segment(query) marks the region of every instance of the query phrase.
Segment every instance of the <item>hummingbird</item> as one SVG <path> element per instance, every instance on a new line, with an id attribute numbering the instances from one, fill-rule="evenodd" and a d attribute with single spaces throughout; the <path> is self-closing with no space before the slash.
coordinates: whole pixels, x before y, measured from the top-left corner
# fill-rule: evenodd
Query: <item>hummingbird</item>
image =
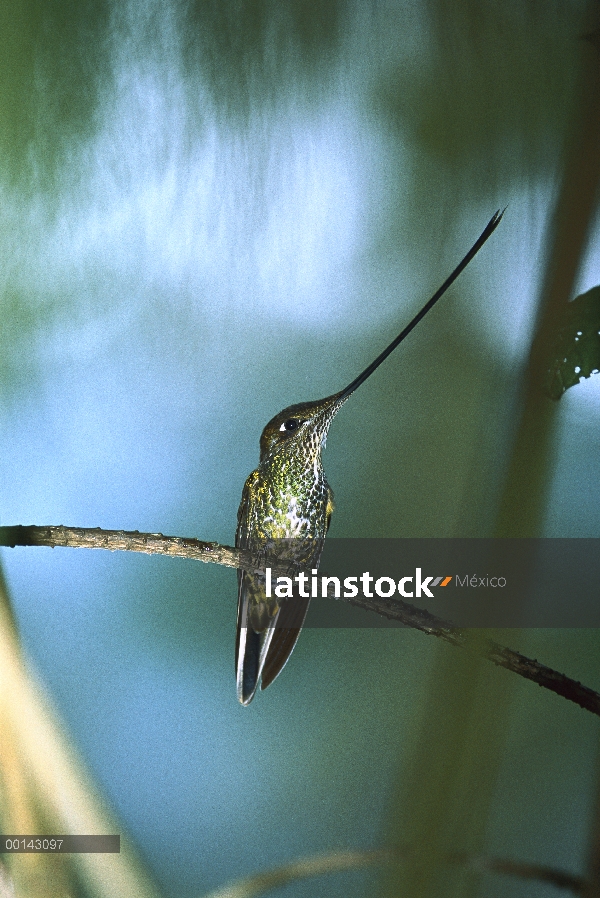
<path id="1" fill-rule="evenodd" d="M 240 548 L 265 551 L 274 548 L 280 560 L 304 567 L 317 568 L 334 507 L 333 494 L 324 474 L 321 457 L 331 422 L 341 407 L 409 334 L 443 295 L 486 242 L 501 221 L 504 211 L 497 210 L 475 243 L 442 285 L 402 331 L 363 372 L 341 391 L 320 400 L 293 405 L 284 409 L 267 423 L 261 435 L 259 465 L 246 479 L 239 508 L 235 545 Z M 265 690 L 283 669 L 296 643 L 305 619 L 310 600 L 301 595 L 285 600 L 267 595 L 264 573 L 238 570 L 238 606 L 235 662 L 238 701 L 245 706 L 251 702 L 259 685 Z"/>

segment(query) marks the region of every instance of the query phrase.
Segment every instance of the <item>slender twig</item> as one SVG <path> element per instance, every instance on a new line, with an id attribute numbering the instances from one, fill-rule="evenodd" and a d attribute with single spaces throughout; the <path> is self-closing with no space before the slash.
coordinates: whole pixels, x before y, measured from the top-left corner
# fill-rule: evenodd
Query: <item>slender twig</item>
<path id="1" fill-rule="evenodd" d="M 294 881 L 348 870 L 361 869 L 373 865 L 388 862 L 399 856 L 404 857 L 415 852 L 405 848 L 396 850 L 341 850 L 293 861 L 268 871 L 243 878 L 209 893 L 203 898 L 254 898 L 276 888 L 282 887 Z M 448 864 L 464 864 L 478 871 L 485 871 L 548 883 L 579 895 L 584 891 L 585 883 L 582 877 L 542 865 L 504 859 L 479 857 L 460 853 L 445 858 Z"/>
<path id="2" fill-rule="evenodd" d="M 471 858 L 468 865 L 476 869 L 511 876 L 527 880 L 534 880 L 550 884 L 562 889 L 567 889 L 578 895 L 584 894 L 585 882 L 583 877 L 560 870 L 542 865 L 504 859 L 486 858 Z"/>
<path id="3" fill-rule="evenodd" d="M 342 850 L 290 862 L 272 870 L 246 877 L 209 893 L 203 898 L 253 898 L 275 888 L 284 886 L 293 881 L 353 869 L 361 869 L 367 866 L 389 860 L 390 852 L 380 850 L 363 851 Z"/>
<path id="4" fill-rule="evenodd" d="M 0 528 L 0 547 L 36 546 L 104 549 L 166 555 L 193 559 L 251 571 L 260 571 L 269 565 L 275 575 L 290 575 L 294 569 L 278 562 L 278 558 L 264 553 L 229 547 L 213 542 L 134 531 L 115 531 L 96 528 L 72 528 L 61 526 L 16 526 Z M 478 638 L 477 631 L 462 630 L 428 612 L 400 600 L 376 596 L 370 597 L 360 596 L 345 601 L 441 639 L 457 647 L 466 648 L 482 655 L 493 663 L 526 678 L 574 703 L 600 717 L 600 694 L 563 674 L 491 640 Z"/>

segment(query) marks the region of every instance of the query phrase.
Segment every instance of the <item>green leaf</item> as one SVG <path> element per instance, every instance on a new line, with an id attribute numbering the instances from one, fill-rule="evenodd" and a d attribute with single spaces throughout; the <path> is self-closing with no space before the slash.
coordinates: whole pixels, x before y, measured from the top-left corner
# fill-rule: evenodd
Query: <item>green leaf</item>
<path id="1" fill-rule="evenodd" d="M 558 400 L 568 388 L 600 371 L 600 286 L 596 286 L 587 292 L 578 296 L 566 306 L 550 350 L 550 359 L 545 380 L 545 391 L 553 400 Z"/>

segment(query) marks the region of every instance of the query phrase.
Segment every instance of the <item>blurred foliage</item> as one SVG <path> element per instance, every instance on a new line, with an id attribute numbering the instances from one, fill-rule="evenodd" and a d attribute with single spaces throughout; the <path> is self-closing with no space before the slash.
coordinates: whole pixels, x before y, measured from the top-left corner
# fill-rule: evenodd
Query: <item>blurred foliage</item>
<path id="1" fill-rule="evenodd" d="M 103 66 L 107 60 L 103 53 L 110 6 L 107 0 L 12 0 L 0 6 L 0 33 L 2 37 L 2 52 L 0 56 L 0 151 L 2 155 L 2 183 L 18 183 L 22 190 L 30 183 L 37 191 L 42 186 L 51 187 L 57 166 L 63 162 L 65 148 L 73 137 L 88 134 L 93 121 Z"/>
<path id="2" fill-rule="evenodd" d="M 234 0 L 225 4 L 219 0 L 193 0 L 185 10 L 184 43 L 184 60 L 199 68 L 218 104 L 236 114 L 256 113 L 257 104 L 264 107 L 274 98 L 290 89 L 290 81 L 304 81 L 304 88 L 319 87 L 317 83 L 335 63 L 344 31 L 344 18 L 352 15 L 352 4 L 345 0 L 325 0 L 316 4 L 311 0 L 289 0 L 284 4 L 271 0 Z"/>
<path id="3" fill-rule="evenodd" d="M 456 3 L 451 0 L 426 0 L 422 10 L 426 22 L 420 46 L 412 53 L 421 55 L 417 78 L 413 55 L 389 68 L 375 89 L 379 108 L 393 123 L 410 126 L 411 136 L 441 165 L 452 170 L 462 190 L 479 197 L 511 184 L 520 165 L 526 178 L 528 169 L 538 177 L 544 170 L 552 171 L 564 140 L 565 118 L 575 85 L 578 53 L 577 39 L 584 25 L 584 5 L 553 2 L 514 2 L 482 4 L 474 0 Z"/>

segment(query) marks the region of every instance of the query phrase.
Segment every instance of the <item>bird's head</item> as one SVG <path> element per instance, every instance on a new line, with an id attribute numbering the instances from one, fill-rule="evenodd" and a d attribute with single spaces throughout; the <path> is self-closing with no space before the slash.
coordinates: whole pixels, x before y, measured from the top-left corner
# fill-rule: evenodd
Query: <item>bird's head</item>
<path id="1" fill-rule="evenodd" d="M 263 430 L 260 441 L 260 460 L 261 464 L 280 451 L 302 451 L 304 455 L 318 456 L 325 443 L 329 427 L 335 415 L 347 397 L 342 397 L 342 393 L 316 401 L 296 404 L 286 408 L 269 421 Z"/>

